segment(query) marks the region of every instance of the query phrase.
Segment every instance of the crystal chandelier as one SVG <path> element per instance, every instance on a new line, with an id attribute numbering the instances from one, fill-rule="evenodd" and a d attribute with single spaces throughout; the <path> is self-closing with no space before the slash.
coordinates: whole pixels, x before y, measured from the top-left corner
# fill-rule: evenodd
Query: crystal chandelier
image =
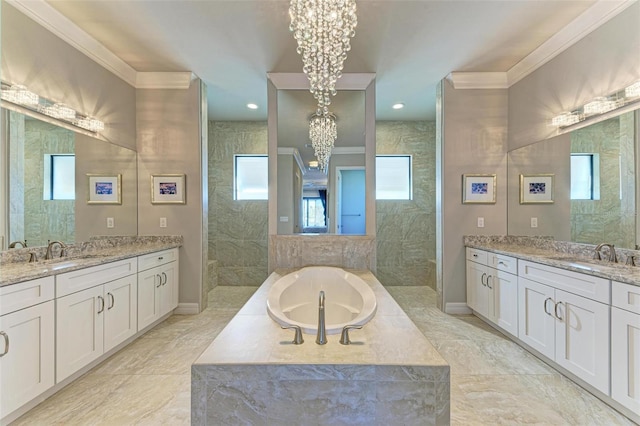
<path id="1" fill-rule="evenodd" d="M 329 160 L 334 143 L 337 137 L 336 123 L 336 119 L 335 115 L 329 113 L 325 115 L 316 114 L 311 117 L 310 122 L 309 135 L 318 163 L 318 168 L 326 174 L 327 171 Z"/>
<path id="2" fill-rule="evenodd" d="M 355 0 L 291 0 L 289 11 L 291 21 L 290 28 L 298 44 L 297 51 L 302 56 L 303 64 L 303 71 L 309 79 L 311 92 L 318 103 L 318 109 L 317 114 L 329 114 L 328 107 L 331 102 L 330 97 L 336 94 L 336 82 L 342 76 L 343 65 L 350 47 L 350 38 L 354 36 L 357 23 Z"/>

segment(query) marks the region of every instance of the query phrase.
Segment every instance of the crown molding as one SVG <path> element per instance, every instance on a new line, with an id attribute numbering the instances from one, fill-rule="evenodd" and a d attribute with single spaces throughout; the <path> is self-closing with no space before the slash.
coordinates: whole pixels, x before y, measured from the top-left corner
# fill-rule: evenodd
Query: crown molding
<path id="1" fill-rule="evenodd" d="M 114 54 L 103 45 L 43 0 L 5 0 L 10 4 L 73 47 L 129 84 L 135 86 L 137 71 Z"/>
<path id="2" fill-rule="evenodd" d="M 310 85 L 307 75 L 303 73 L 288 73 L 273 72 L 267 73 L 267 77 L 274 85 L 276 89 L 289 90 L 309 90 Z M 343 73 L 341 78 L 336 82 L 336 89 L 341 90 L 365 90 L 375 79 L 376 73 Z"/>
<path id="3" fill-rule="evenodd" d="M 189 71 L 185 72 L 137 72 L 136 76 L 135 87 L 138 89 L 188 89 L 193 78 L 192 72 Z"/>
<path id="4" fill-rule="evenodd" d="M 521 80 L 577 42 L 636 2 L 638 0 L 624 0 L 620 1 L 604 0 L 600 0 L 592 6 L 554 35 L 523 59 L 507 71 L 507 75 L 508 85 L 511 86 Z"/>
<path id="5" fill-rule="evenodd" d="M 363 146 L 352 146 L 350 147 L 336 147 L 332 148 L 331 153 L 331 155 L 358 154 L 365 154 L 365 147 Z"/>
<path id="6" fill-rule="evenodd" d="M 455 89 L 506 89 L 509 87 L 507 83 L 507 72 L 451 72 L 447 77 Z"/>

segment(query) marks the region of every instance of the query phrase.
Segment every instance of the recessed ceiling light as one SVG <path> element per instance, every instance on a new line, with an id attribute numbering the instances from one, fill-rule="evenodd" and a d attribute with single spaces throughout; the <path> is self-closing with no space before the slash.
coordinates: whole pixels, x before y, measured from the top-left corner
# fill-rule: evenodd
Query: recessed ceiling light
<path id="1" fill-rule="evenodd" d="M 258 109 L 258 105 L 254 103 L 248 103 L 247 106 L 247 108 L 254 110 Z"/>
<path id="2" fill-rule="evenodd" d="M 392 108 L 397 110 L 400 109 L 404 108 L 404 104 L 402 103 L 397 103 L 393 105 Z"/>

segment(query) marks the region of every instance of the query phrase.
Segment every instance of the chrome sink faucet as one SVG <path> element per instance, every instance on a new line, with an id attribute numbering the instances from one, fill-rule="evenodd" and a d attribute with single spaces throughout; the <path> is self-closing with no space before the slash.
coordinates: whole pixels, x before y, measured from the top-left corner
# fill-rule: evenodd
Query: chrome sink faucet
<path id="1" fill-rule="evenodd" d="M 53 258 L 53 248 L 56 244 L 60 246 L 60 257 L 64 257 L 66 253 L 67 246 L 62 242 L 58 241 L 53 241 L 48 244 L 44 259 L 48 260 Z"/>
<path id="2" fill-rule="evenodd" d="M 594 259 L 601 260 L 607 260 L 610 262 L 617 263 L 617 256 L 615 250 L 615 248 L 613 244 L 601 243 L 596 246 L 594 255 Z M 603 259 L 601 252 L 602 247 L 607 247 L 609 251 L 608 253 L 609 255 L 608 259 Z"/>
<path id="3" fill-rule="evenodd" d="M 319 311 L 317 332 L 316 343 L 320 345 L 323 345 L 327 343 L 325 324 L 325 295 L 324 291 L 320 291 L 319 296 Z"/>

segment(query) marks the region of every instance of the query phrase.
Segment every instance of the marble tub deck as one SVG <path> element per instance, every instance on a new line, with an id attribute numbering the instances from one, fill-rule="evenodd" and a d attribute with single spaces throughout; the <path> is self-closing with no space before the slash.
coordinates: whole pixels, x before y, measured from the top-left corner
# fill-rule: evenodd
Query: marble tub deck
<path id="1" fill-rule="evenodd" d="M 281 329 L 266 313 L 266 296 L 273 283 L 282 275 L 273 273 L 192 366 L 191 420 L 193 424 L 400 424 L 409 425 L 450 424 L 450 377 L 447 363 L 371 273 L 352 271 L 368 283 L 376 294 L 378 305 L 376 316 L 361 329 L 351 331 L 352 345 L 339 345 L 339 335 L 329 335 L 327 345 L 316 345 L 314 335 L 304 335 L 305 342 L 301 345 L 292 345 L 293 331 Z"/>

